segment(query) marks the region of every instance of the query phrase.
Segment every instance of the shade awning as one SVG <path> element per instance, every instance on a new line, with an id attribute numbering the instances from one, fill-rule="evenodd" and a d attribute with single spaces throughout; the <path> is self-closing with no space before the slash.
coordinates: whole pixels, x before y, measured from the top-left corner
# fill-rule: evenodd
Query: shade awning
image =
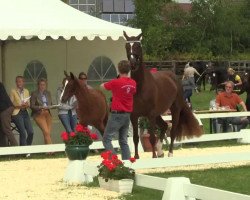
<path id="1" fill-rule="evenodd" d="M 141 33 L 141 29 L 136 29 L 112 23 L 105 21 L 82 12 L 64 3 L 60 0 L 10 0 L 12 1 L 4 0 L 0 0 L 0 5 L 1 9 L 0 16 L 0 40 L 6 40 L 13 37 L 16 41 L 22 38 L 30 39 L 33 37 L 37 37 L 43 41 L 46 37 L 50 37 L 56 40 L 61 37 L 68 40 L 74 37 L 78 40 L 82 40 L 86 36 L 90 41 L 98 37 L 103 40 L 105 40 L 109 37 L 116 41 L 123 36 L 123 31 L 126 31 L 128 35 L 133 36 L 139 35 Z"/>

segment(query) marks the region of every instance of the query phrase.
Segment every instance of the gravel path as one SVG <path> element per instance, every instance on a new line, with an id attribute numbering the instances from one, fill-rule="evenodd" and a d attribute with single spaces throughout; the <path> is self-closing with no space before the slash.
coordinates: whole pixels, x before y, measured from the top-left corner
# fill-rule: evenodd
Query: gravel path
<path id="1" fill-rule="evenodd" d="M 107 199 L 111 200 L 114 199 L 118 199 L 119 194 L 115 192 L 107 191 L 100 188 L 90 188 L 83 186 L 69 186 L 64 183 L 62 179 L 63 179 L 66 167 L 68 162 L 67 158 L 59 158 L 57 159 L 26 159 L 14 161 L 8 161 L 0 162 L 0 199 L 3 200 L 68 200 L 84 199 L 99 200 Z M 234 152 L 250 152 L 250 145 L 241 145 L 243 146 L 225 147 L 218 147 L 197 149 L 197 148 L 184 149 L 174 150 L 174 156 L 176 157 L 180 156 L 201 155 L 205 155 L 217 153 Z M 250 162 L 238 162 L 236 163 L 223 163 L 225 164 L 191 166 L 174 168 L 165 168 L 149 170 L 138 170 L 140 173 L 160 171 L 160 172 L 174 170 L 190 170 L 219 167 L 227 167 L 250 164 Z M 151 153 L 141 153 L 141 158 L 151 157 Z M 90 160 L 100 160 L 100 156 L 92 156 L 87 158 Z"/>

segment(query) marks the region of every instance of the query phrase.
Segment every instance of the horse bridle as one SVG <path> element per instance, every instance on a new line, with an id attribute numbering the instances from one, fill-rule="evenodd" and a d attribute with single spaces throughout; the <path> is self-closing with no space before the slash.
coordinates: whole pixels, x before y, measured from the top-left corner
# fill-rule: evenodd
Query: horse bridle
<path id="1" fill-rule="evenodd" d="M 134 56 L 134 54 L 132 52 L 132 47 L 134 43 L 139 43 L 141 47 L 141 41 L 139 40 L 134 40 L 132 41 L 126 41 L 126 43 L 130 44 L 130 48 L 131 46 L 130 50 L 130 54 L 131 56 L 129 57 L 133 58 Z"/>
<path id="2" fill-rule="evenodd" d="M 60 102 L 61 100 L 63 95 L 67 84 L 68 84 L 68 82 L 70 81 L 66 80 L 64 85 L 63 90 L 60 96 Z"/>

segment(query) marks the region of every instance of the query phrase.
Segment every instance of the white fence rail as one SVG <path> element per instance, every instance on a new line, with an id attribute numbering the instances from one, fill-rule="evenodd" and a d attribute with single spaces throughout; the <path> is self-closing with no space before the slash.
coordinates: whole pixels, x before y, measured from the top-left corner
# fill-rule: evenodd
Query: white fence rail
<path id="1" fill-rule="evenodd" d="M 28 146 L 8 147 L 4 147 L 0 148 L 0 155 L 9 155 L 22 154 L 35 153 L 58 152 L 62 152 L 66 149 L 64 144 L 53 144 L 51 145 L 38 145 Z M 183 140 L 179 142 L 177 141 L 174 143 L 188 143 L 201 142 L 214 141 L 223 140 L 238 139 L 239 142 L 244 143 L 250 143 L 250 129 L 244 129 L 239 132 L 225 133 L 209 134 L 205 134 L 198 138 L 195 138 L 187 140 Z M 198 119 L 213 118 L 223 117 L 250 116 L 250 112 L 232 112 L 228 113 L 215 113 L 199 114 L 195 114 L 195 115 Z M 94 142 L 90 147 L 90 149 L 102 149 L 104 148 L 102 142 L 98 141 L 100 142 Z M 132 152 L 134 151 L 133 138 L 129 136 L 128 140 L 131 151 Z M 119 145 L 117 141 L 112 141 L 114 148 L 119 148 Z M 171 120 L 171 116 L 163 116 L 164 121 L 165 120 Z M 140 144 L 139 147 L 139 151 L 142 151 L 142 148 Z"/>
<path id="2" fill-rule="evenodd" d="M 204 200 L 250 200 L 250 196 L 242 194 L 226 191 L 208 187 L 198 185 L 194 184 L 191 184 L 189 179 L 184 177 L 179 177 L 164 179 L 166 178 L 155 177 L 146 175 L 138 174 L 137 173 L 135 183 L 136 185 L 148 188 L 164 191 L 163 195 L 162 200 L 193 200 L 197 199 Z"/>

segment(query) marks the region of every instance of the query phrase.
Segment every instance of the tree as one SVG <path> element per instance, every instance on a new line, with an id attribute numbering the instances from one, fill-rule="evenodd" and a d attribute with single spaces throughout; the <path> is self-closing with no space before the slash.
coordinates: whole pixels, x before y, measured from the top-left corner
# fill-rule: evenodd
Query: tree
<path id="1" fill-rule="evenodd" d="M 170 1 L 162 0 L 145 0 L 143 1 L 139 0 L 135 0 L 134 2 L 135 6 L 135 10 L 136 16 L 128 23 L 134 27 L 138 27 L 142 29 L 143 35 L 143 41 L 142 39 L 143 45 L 144 53 L 158 59 L 163 58 L 166 51 L 166 49 L 169 43 L 171 43 L 171 35 L 166 35 L 166 32 L 164 24 L 162 18 L 162 8 L 165 3 Z"/>
<path id="2" fill-rule="evenodd" d="M 196 58 L 210 59 L 220 57 L 228 58 L 240 52 L 247 52 L 250 48 L 250 38 L 249 36 L 250 30 L 250 1 L 248 0 L 192 0 L 192 7 L 191 11 L 187 12 L 180 7 L 179 4 L 175 3 L 170 0 L 135 0 L 135 18 L 129 22 L 131 26 L 141 28 L 143 33 L 143 43 L 144 53 L 151 59 L 167 59 L 176 54 L 188 54 Z"/>

